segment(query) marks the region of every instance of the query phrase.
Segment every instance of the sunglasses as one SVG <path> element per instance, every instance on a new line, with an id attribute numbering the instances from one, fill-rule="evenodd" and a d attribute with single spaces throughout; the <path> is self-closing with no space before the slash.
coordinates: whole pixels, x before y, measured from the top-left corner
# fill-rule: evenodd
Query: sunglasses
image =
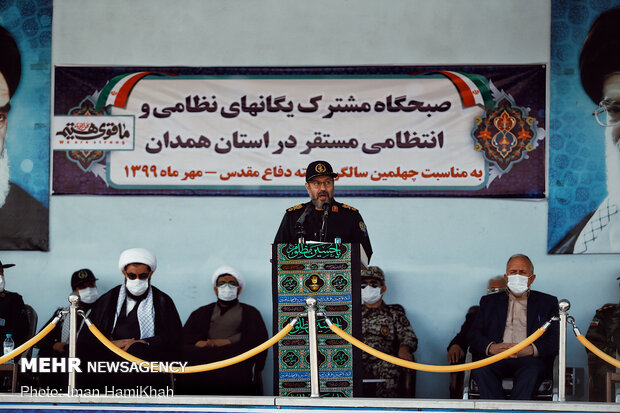
<path id="1" fill-rule="evenodd" d="M 361 287 L 362 289 L 370 285 L 371 287 L 376 288 L 381 286 L 382 285 L 378 282 L 376 281 L 373 281 L 369 282 L 363 282 L 361 283 Z"/>
<path id="2" fill-rule="evenodd" d="M 147 280 L 150 274 L 148 273 L 143 273 L 139 274 L 129 273 L 130 272 L 126 273 L 127 278 L 131 280 L 135 280 L 137 278 L 141 280 Z"/>

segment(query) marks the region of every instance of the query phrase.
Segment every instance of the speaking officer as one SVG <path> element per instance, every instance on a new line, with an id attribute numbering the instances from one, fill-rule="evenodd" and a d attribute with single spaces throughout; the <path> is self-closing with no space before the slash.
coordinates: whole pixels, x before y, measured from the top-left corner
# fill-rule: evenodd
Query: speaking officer
<path id="1" fill-rule="evenodd" d="M 334 242 L 337 237 L 344 243 L 360 243 L 363 247 L 369 260 L 372 254 L 372 250 L 366 226 L 359 212 L 351 206 L 337 202 L 334 198 L 334 181 L 337 177 L 329 163 L 324 161 L 314 161 L 307 166 L 306 173 L 306 181 L 305 186 L 310 198 L 310 202 L 293 206 L 286 211 L 274 240 L 274 243 L 296 243 L 301 238 L 312 241 Z"/>

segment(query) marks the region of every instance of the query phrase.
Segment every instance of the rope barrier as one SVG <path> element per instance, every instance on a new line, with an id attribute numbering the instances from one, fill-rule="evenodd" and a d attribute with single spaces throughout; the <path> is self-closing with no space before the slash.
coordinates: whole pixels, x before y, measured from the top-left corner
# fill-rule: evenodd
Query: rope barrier
<path id="1" fill-rule="evenodd" d="M 529 345 L 539 338 L 547 329 L 551 321 L 547 321 L 546 323 L 524 340 L 509 349 L 497 354 L 479 361 L 456 365 L 442 366 L 422 364 L 401 359 L 379 351 L 365 344 L 347 333 L 332 323 L 330 319 L 326 317 L 327 324 L 334 333 L 360 349 L 380 359 L 399 366 L 411 369 L 430 372 L 457 372 L 479 368 L 506 358 L 516 353 Z"/>
<path id="2" fill-rule="evenodd" d="M 595 346 L 584 336 L 582 334 L 578 328 L 574 323 L 572 316 L 569 320 L 569 323 L 573 325 L 573 331 L 577 339 L 580 343 L 594 354 L 603 360 L 612 365 L 620 369 L 620 361 L 610 356 Z"/>
<path id="3" fill-rule="evenodd" d="M 295 317 L 294 319 L 275 335 L 271 338 L 263 343 L 239 355 L 223 360 L 206 364 L 185 367 L 184 372 L 179 369 L 173 373 L 193 373 L 210 371 L 222 368 L 239 363 L 267 349 L 275 344 L 289 333 L 299 318 Z M 90 320 L 86 318 L 86 322 L 89 329 L 96 338 L 109 349 L 122 358 L 126 360 L 137 364 L 146 363 L 151 363 L 136 357 L 116 346 L 99 331 Z M 157 366 L 153 365 L 153 370 L 157 370 Z"/>
<path id="4" fill-rule="evenodd" d="M 0 357 L 0 364 L 3 364 L 19 355 L 34 345 L 42 339 L 53 330 L 56 326 L 61 317 L 61 315 L 57 316 L 43 329 L 40 332 L 12 351 Z"/>

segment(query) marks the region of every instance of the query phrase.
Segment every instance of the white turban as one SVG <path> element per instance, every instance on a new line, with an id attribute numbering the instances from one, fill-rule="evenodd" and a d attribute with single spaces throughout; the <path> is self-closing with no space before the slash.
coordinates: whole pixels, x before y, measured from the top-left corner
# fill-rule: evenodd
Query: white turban
<path id="1" fill-rule="evenodd" d="M 213 287 L 216 287 L 217 279 L 222 275 L 228 274 L 234 276 L 242 289 L 245 285 L 245 280 L 243 276 L 236 268 L 229 266 L 223 265 L 216 269 L 212 277 L 212 281 Z"/>
<path id="2" fill-rule="evenodd" d="M 156 258 L 153 253 L 146 249 L 142 248 L 131 248 L 133 249 L 128 249 L 122 252 L 119 259 L 119 268 L 122 272 L 127 265 L 135 263 L 144 264 L 150 267 L 151 271 L 155 271 L 157 267 L 157 262 Z"/>

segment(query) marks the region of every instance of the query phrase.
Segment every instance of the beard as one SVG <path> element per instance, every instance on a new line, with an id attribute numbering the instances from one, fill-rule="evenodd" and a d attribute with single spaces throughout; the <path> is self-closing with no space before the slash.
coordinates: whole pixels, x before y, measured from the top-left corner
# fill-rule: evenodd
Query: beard
<path id="1" fill-rule="evenodd" d="M 620 140 L 614 144 L 613 138 L 610 136 L 606 136 L 605 142 L 606 160 L 607 184 L 607 191 L 610 202 L 620 206 Z"/>
<path id="2" fill-rule="evenodd" d="M 4 206 L 10 187 L 10 183 L 9 179 L 10 175 L 9 170 L 9 161 L 6 149 L 1 151 L 0 156 L 0 207 Z"/>
<path id="3" fill-rule="evenodd" d="M 332 199 L 327 191 L 321 191 L 317 193 L 317 197 L 312 199 L 311 200 L 314 205 L 316 209 L 322 210 L 324 208 L 325 204 L 329 204 L 333 203 L 333 197 Z M 324 195 L 328 198 L 325 200 L 321 200 L 318 198 L 322 195 Z"/>

